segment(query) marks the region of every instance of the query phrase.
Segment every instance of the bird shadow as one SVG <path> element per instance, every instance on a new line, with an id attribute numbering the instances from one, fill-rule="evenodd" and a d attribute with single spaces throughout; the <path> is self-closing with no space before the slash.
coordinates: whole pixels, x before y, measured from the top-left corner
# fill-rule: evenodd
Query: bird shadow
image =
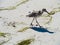
<path id="1" fill-rule="evenodd" d="M 49 33 L 52 34 L 55 32 L 48 31 L 46 28 L 41 27 L 29 27 L 32 29 L 39 32 L 44 32 L 42 33 L 47 32 Z"/>

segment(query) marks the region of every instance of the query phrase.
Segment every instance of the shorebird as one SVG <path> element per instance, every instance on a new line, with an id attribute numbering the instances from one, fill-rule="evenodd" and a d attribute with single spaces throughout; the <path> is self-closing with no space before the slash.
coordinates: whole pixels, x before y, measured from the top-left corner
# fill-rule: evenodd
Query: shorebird
<path id="1" fill-rule="evenodd" d="M 40 10 L 35 12 L 36 11 L 34 11 L 28 15 L 26 16 L 29 17 L 33 17 L 33 19 L 30 25 L 34 26 L 32 25 L 34 24 L 32 24 L 35 19 L 37 24 L 36 27 L 38 24 L 40 28 L 41 27 L 38 21 L 37 22 L 37 17 L 41 16 L 43 13 L 44 12 L 48 13 L 49 15 L 49 13 L 44 7 L 41 12 Z"/>

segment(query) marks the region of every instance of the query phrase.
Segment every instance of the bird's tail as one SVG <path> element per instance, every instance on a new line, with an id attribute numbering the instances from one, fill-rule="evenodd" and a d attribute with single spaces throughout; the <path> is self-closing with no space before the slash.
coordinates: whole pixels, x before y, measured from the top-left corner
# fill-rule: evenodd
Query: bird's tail
<path id="1" fill-rule="evenodd" d="M 30 15 L 26 15 L 26 17 L 33 17 Z"/>

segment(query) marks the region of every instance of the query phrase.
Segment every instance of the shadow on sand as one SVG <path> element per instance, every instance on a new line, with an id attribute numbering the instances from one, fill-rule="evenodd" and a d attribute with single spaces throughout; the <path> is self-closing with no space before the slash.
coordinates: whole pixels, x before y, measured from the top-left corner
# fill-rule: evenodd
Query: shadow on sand
<path id="1" fill-rule="evenodd" d="M 29 27 L 32 29 L 39 32 L 44 32 L 42 33 L 47 32 L 49 33 L 52 34 L 55 32 L 51 32 L 49 31 L 45 28 L 41 27 L 42 28 L 38 27 Z"/>

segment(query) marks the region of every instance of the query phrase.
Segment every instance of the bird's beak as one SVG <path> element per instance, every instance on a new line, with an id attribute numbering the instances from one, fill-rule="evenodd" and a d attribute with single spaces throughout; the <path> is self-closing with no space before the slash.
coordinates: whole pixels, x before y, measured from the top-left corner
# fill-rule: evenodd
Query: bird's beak
<path id="1" fill-rule="evenodd" d="M 47 11 L 45 11 L 49 14 L 51 14 Z"/>

